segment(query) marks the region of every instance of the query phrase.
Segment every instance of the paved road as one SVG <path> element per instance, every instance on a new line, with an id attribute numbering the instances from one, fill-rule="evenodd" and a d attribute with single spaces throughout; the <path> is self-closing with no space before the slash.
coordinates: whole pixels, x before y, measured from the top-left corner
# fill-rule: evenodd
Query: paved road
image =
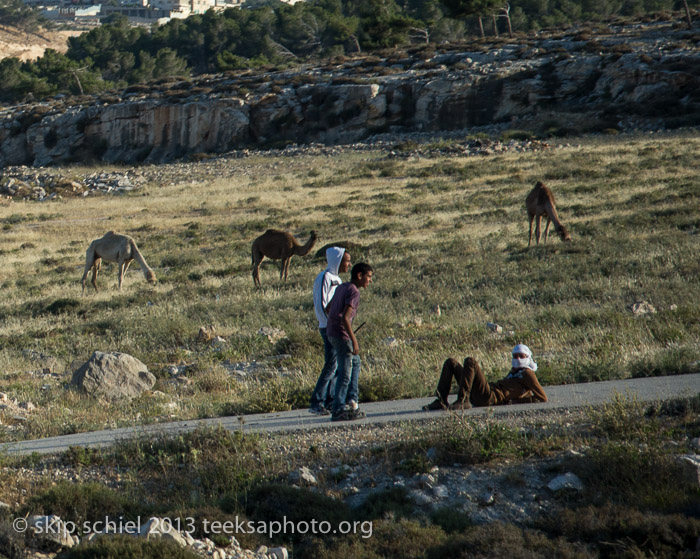
<path id="1" fill-rule="evenodd" d="M 230 430 L 242 430 L 246 432 L 272 432 L 329 427 L 335 428 L 349 425 L 345 422 L 331 422 L 329 418 L 310 415 L 306 409 L 282 412 L 173 422 L 134 427 L 75 434 L 44 439 L 0 444 L 0 454 L 24 455 L 33 453 L 46 454 L 67 451 L 71 446 L 94 447 L 103 447 L 131 437 L 159 434 L 175 434 L 191 431 L 200 426 L 221 426 Z M 545 387 L 549 399 L 548 403 L 482 408 L 475 408 L 465 412 L 469 415 L 497 414 L 543 409 L 570 409 L 609 402 L 617 395 L 635 397 L 642 402 L 700 395 L 700 374 L 689 375 L 647 378 Z M 414 399 L 371 403 L 361 405 L 368 417 L 352 424 L 380 423 L 421 419 L 438 416 L 447 412 L 423 412 L 421 407 L 433 398 Z"/>

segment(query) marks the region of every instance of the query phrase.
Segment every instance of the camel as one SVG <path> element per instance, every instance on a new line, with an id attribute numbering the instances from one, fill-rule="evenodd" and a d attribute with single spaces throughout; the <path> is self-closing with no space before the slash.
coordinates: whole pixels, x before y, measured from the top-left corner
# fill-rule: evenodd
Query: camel
<path id="1" fill-rule="evenodd" d="M 554 223 L 555 229 L 558 233 L 562 241 L 570 241 L 571 237 L 565 226 L 559 220 L 555 205 L 555 199 L 551 190 L 539 180 L 526 199 L 526 204 L 529 220 L 529 234 L 528 247 L 531 245 L 533 220 L 536 219 L 536 243 L 539 244 L 540 238 L 540 226 L 542 217 L 546 216 L 547 220 L 544 232 L 544 241 L 546 244 L 550 222 Z"/>
<path id="2" fill-rule="evenodd" d="M 102 237 L 91 242 L 86 253 L 86 261 L 84 274 L 82 278 L 82 291 L 84 294 L 87 275 L 92 269 L 92 277 L 91 282 L 97 293 L 98 289 L 96 282 L 97 276 L 100 269 L 102 260 L 118 263 L 118 289 L 121 290 L 123 277 L 132 261 L 136 260 L 140 265 L 146 279 L 150 284 L 155 284 L 157 280 L 154 272 L 147 264 L 132 237 L 110 231 Z"/>
<path id="3" fill-rule="evenodd" d="M 290 233 L 269 228 L 266 232 L 255 239 L 252 244 L 252 263 L 253 267 L 252 274 L 256 286 L 260 287 L 259 267 L 265 256 L 274 260 L 281 259 L 280 275 L 280 279 L 286 281 L 291 258 L 293 255 L 306 256 L 312 249 L 317 240 L 317 235 L 315 231 L 311 231 L 309 240 L 302 246 Z"/>

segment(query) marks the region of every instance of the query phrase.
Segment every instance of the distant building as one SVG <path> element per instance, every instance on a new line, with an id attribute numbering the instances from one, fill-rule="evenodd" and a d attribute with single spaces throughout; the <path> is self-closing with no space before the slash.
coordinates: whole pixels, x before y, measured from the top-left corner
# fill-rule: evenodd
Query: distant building
<path id="1" fill-rule="evenodd" d="M 71 5 L 57 6 L 45 6 L 41 11 L 43 16 L 50 20 L 60 20 L 87 21 L 91 20 L 98 21 L 101 9 L 101 4 L 88 6 Z"/>
<path id="2" fill-rule="evenodd" d="M 131 23 L 154 24 L 162 25 L 166 23 L 172 18 L 183 19 L 189 16 L 189 12 L 181 12 L 164 9 L 153 9 L 148 7 L 132 6 L 111 6 L 103 5 L 100 13 L 100 17 L 105 17 L 114 13 L 125 16 Z"/>

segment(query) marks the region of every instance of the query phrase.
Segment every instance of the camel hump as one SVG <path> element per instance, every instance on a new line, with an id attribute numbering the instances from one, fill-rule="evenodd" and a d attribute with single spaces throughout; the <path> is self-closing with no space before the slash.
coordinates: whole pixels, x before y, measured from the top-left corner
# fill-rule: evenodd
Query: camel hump
<path id="1" fill-rule="evenodd" d="M 546 186 L 540 182 L 538 182 L 539 189 L 538 190 L 538 205 L 544 205 L 548 202 L 554 204 L 555 200 L 554 201 L 554 196 L 551 190 Z"/>

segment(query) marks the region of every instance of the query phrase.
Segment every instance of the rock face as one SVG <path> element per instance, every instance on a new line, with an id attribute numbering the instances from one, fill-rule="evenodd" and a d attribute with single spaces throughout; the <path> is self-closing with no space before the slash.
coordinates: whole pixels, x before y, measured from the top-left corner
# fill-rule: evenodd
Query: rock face
<path id="1" fill-rule="evenodd" d="M 0 110 L 0 165 L 44 165 L 94 159 L 110 162 L 161 162 L 196 153 L 220 153 L 240 148 L 316 142 L 334 144 L 355 142 L 376 133 L 458 130 L 491 125 L 553 132 L 672 128 L 700 123 L 700 58 L 695 35 L 663 22 L 609 29 L 594 36 L 575 30 L 553 37 L 512 39 L 490 47 L 440 47 L 440 52 L 417 49 L 385 57 L 353 58 L 334 65 L 255 75 L 241 73 L 201 77 L 195 82 L 177 82 L 125 90 L 121 97 L 81 97 L 78 104 L 68 99 Z"/>
<path id="2" fill-rule="evenodd" d="M 101 397 L 111 401 L 131 399 L 152 388 L 156 380 L 155 376 L 147 370 L 147 366 L 137 359 L 127 354 L 115 352 L 107 353 L 96 351 L 87 362 L 74 372 L 71 384 L 89 395 Z"/>

